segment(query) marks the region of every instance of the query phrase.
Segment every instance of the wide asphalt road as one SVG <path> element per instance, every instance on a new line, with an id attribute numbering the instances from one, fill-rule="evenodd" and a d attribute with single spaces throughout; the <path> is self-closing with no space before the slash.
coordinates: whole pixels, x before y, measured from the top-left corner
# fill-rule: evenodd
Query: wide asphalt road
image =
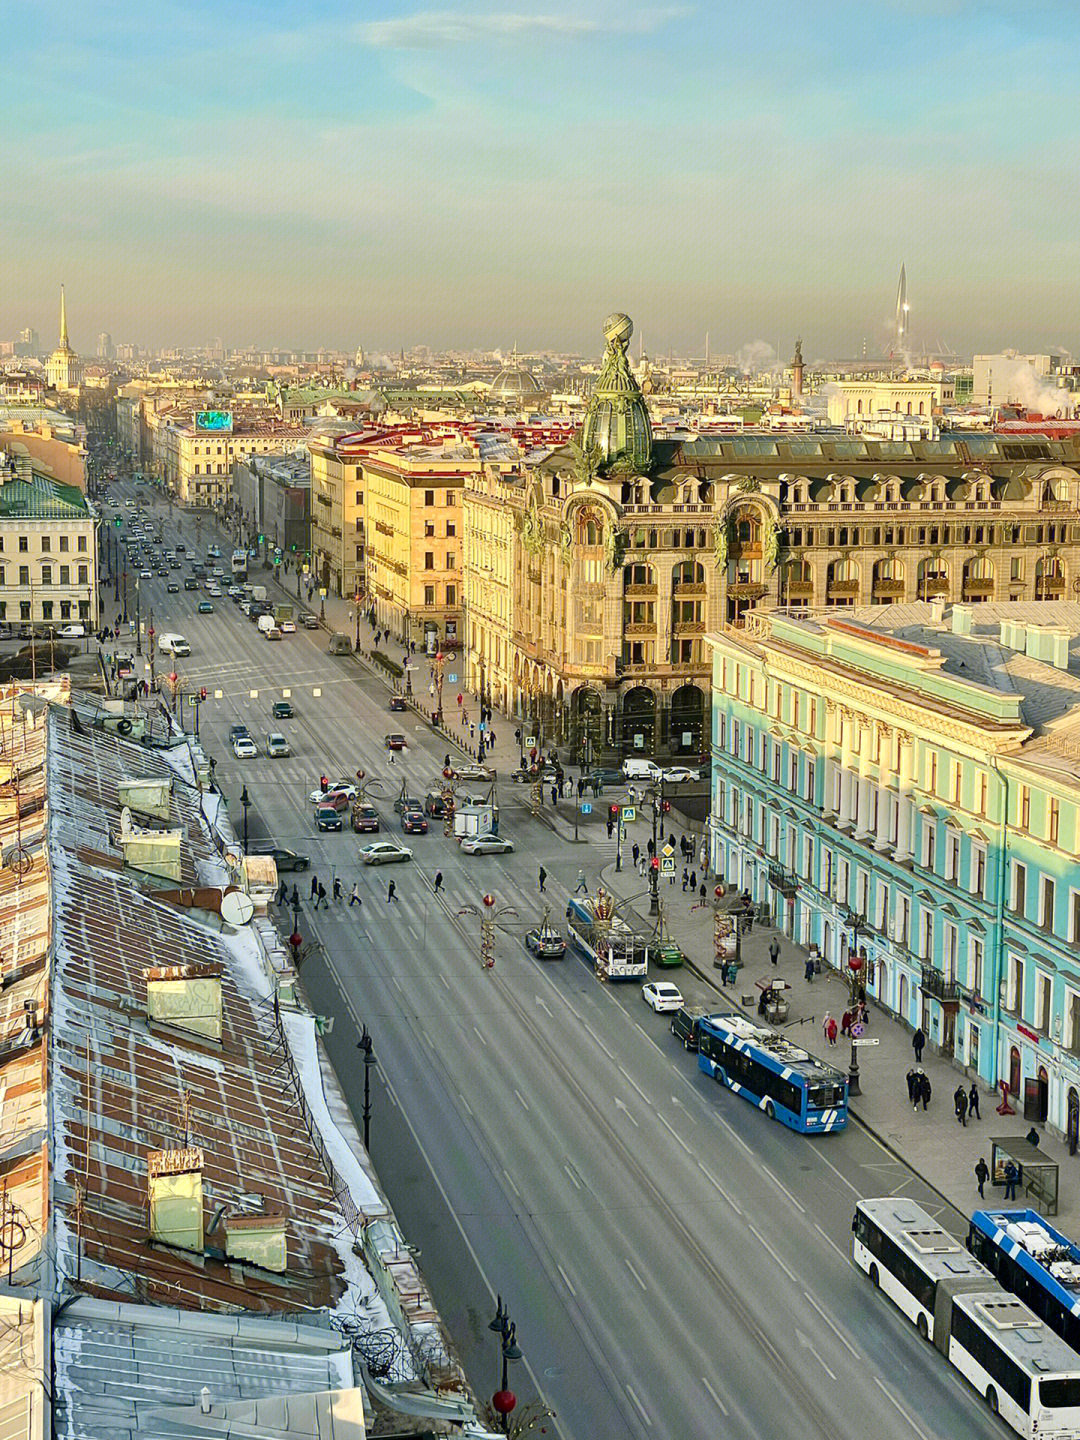
<path id="1" fill-rule="evenodd" d="M 390 803 L 403 779 L 421 796 L 435 780 L 447 745 L 414 719 L 387 713 L 387 691 L 348 658 L 327 655 L 325 634 L 303 632 L 271 644 L 224 598 L 213 616 L 195 615 L 196 595 L 166 596 L 158 579 L 142 583 L 154 600 L 155 626 L 183 631 L 193 647 L 183 675 L 211 692 L 200 723 L 239 831 L 241 787 L 252 797 L 251 827 L 309 855 L 328 892 L 334 875 L 360 883 L 364 905 L 310 912 L 308 875 L 296 877 L 303 901 L 300 931 L 319 946 L 305 963 L 304 981 L 315 1008 L 336 1018 L 329 1049 L 358 1117 L 363 1082 L 355 1044 L 361 1021 L 372 1031 L 378 1065 L 371 1144 L 379 1172 L 480 1395 L 497 1388 L 499 1348 L 487 1325 L 497 1290 L 507 1301 L 526 1360 L 511 1368 L 511 1384 L 524 1399 L 539 1391 L 558 1414 L 557 1430 L 569 1440 L 633 1436 L 713 1437 L 992 1436 L 1003 1432 L 979 1399 L 850 1264 L 848 1226 L 856 1197 L 900 1191 L 939 1208 L 917 1179 L 859 1128 L 816 1140 L 793 1135 L 703 1076 L 632 987 L 602 987 L 575 956 L 544 965 L 526 954 L 518 936 L 542 912 L 535 874 L 543 862 L 556 919 L 583 863 L 591 879 L 609 857 L 606 843 L 572 846 L 527 814 L 517 786 L 502 787 L 502 829 L 518 843 L 513 856 L 468 857 L 441 833 L 401 838 Z M 362 870 L 355 853 L 366 837 L 315 834 L 307 797 L 319 774 L 350 776 L 359 767 L 386 780 L 382 828 L 414 849 L 412 864 Z M 493 971 L 478 965 L 476 918 L 457 912 L 489 891 L 508 915 Z M 246 722 L 264 751 L 267 730 L 285 730 L 294 748 L 289 759 L 234 760 L 225 733 L 237 719 Z M 381 739 L 388 729 L 405 729 L 410 750 L 391 767 Z M 270 705 L 287 692 L 298 712 L 292 721 L 271 722 Z M 680 981 L 689 998 L 715 998 L 689 974 Z M 446 893 L 434 895 L 431 877 L 441 867 Z M 386 899 L 391 876 L 400 899 Z M 494 763 L 510 767 L 505 746 Z"/>

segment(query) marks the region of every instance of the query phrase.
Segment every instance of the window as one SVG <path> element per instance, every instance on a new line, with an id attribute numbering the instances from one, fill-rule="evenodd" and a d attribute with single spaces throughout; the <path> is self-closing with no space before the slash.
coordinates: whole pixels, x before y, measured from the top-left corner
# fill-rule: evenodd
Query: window
<path id="1" fill-rule="evenodd" d="M 18 538 L 18 549 L 20 553 L 27 553 L 29 548 L 28 537 L 24 535 L 20 535 Z"/>
<path id="2" fill-rule="evenodd" d="M 923 857 L 922 862 L 924 867 L 932 872 L 935 868 L 936 828 L 934 820 L 923 817 Z"/>
<path id="3" fill-rule="evenodd" d="M 978 784 L 978 812 L 985 816 L 987 812 L 988 784 L 988 776 L 983 772 L 979 777 Z"/>
<path id="4" fill-rule="evenodd" d="M 943 970 L 946 979 L 954 981 L 957 977 L 958 937 L 957 926 L 946 923 L 944 927 L 944 951 Z"/>
<path id="5" fill-rule="evenodd" d="M 456 503 L 456 492 L 450 489 L 446 489 L 444 496 L 444 502 L 447 507 L 453 507 Z"/>
<path id="6" fill-rule="evenodd" d="M 435 534 L 435 529 L 434 522 L 426 521 L 424 525 L 424 534 L 426 538 L 433 538 Z"/>
<path id="7" fill-rule="evenodd" d="M 1052 931 L 1054 923 L 1055 901 L 1055 882 L 1051 878 L 1044 876 L 1041 881 L 1040 892 L 1040 924 L 1044 930 Z"/>
<path id="8" fill-rule="evenodd" d="M 960 851 L 961 841 L 959 833 L 950 827 L 946 827 L 945 861 L 945 879 L 954 881 L 958 879 L 960 864 Z"/>
<path id="9" fill-rule="evenodd" d="M 426 585 L 424 588 L 424 603 L 428 606 L 434 606 L 436 602 L 436 590 L 434 585 Z"/>
<path id="10" fill-rule="evenodd" d="M 910 921 L 910 900 L 908 896 L 902 894 L 897 896 L 893 934 L 893 938 L 902 946 L 906 946 L 908 942 Z"/>
<path id="11" fill-rule="evenodd" d="M 955 761 L 953 768 L 953 778 L 952 797 L 953 803 L 957 806 L 961 805 L 962 783 L 962 779 L 963 773 L 960 761 Z"/>
<path id="12" fill-rule="evenodd" d="M 933 951 L 933 914 L 925 909 L 921 913 L 920 942 L 920 949 L 919 953 L 921 958 L 928 961 L 932 959 Z"/>
<path id="13" fill-rule="evenodd" d="M 63 586 L 70 585 L 70 566 L 66 565 L 60 565 L 60 579 L 59 583 Z"/>
<path id="14" fill-rule="evenodd" d="M 446 534 L 449 539 L 456 536 L 456 522 L 447 522 L 446 529 Z"/>
<path id="15" fill-rule="evenodd" d="M 424 506 L 432 506 L 435 504 L 434 491 L 432 490 L 425 490 L 424 495 Z"/>
<path id="16" fill-rule="evenodd" d="M 1022 785 L 1019 791 L 1019 826 L 1026 830 L 1030 828 L 1030 786 Z"/>
<path id="17" fill-rule="evenodd" d="M 364 499 L 362 491 L 355 491 L 355 502 L 356 506 L 362 506 Z"/>
<path id="18" fill-rule="evenodd" d="M 972 937 L 969 946 L 968 987 L 974 995 L 979 996 L 982 992 L 983 971 L 984 963 L 984 942 L 980 939 Z"/>
<path id="19" fill-rule="evenodd" d="M 928 785 L 929 791 L 932 795 L 937 793 L 938 771 L 938 757 L 936 751 L 931 751 L 929 755 L 929 764 Z"/>
<path id="20" fill-rule="evenodd" d="M 1016 956 L 1010 956 L 1008 962 L 1005 1008 L 1010 1011 L 1017 1014 L 1021 1013 L 1023 1000 L 1024 978 L 1024 963 L 1022 959 Z"/>
<path id="21" fill-rule="evenodd" d="M 81 553 L 87 553 L 88 547 L 87 542 L 87 538 L 84 534 L 77 537 L 77 550 Z"/>
<path id="22" fill-rule="evenodd" d="M 971 893 L 981 897 L 984 896 L 985 890 L 987 857 L 985 846 L 978 845 L 972 847 L 971 868 Z"/>
<path id="23" fill-rule="evenodd" d="M 41 551 L 44 553 L 49 553 L 51 549 L 51 538 L 47 535 L 43 535 L 41 538 Z"/>
<path id="24" fill-rule="evenodd" d="M 59 547 L 61 552 L 68 552 L 70 547 L 69 542 L 69 538 L 66 534 L 59 537 Z"/>
<path id="25" fill-rule="evenodd" d="M 427 570 L 434 570 L 434 552 L 425 552 L 424 561 L 424 568 Z"/>
<path id="26" fill-rule="evenodd" d="M 1055 797 L 1050 797 L 1048 803 L 1048 838 L 1051 844 L 1057 845 L 1058 841 L 1060 818 L 1060 801 Z"/>
<path id="27" fill-rule="evenodd" d="M 43 564 L 41 570 L 41 585 L 48 586 L 52 584 L 52 569 L 51 565 Z"/>
<path id="28" fill-rule="evenodd" d="M 1080 994 L 1066 988 L 1065 997 L 1065 1007 L 1064 1042 L 1067 1048 L 1074 1052 L 1080 1051 Z"/>
<path id="29" fill-rule="evenodd" d="M 1044 1034 L 1048 1033 L 1050 1024 L 1052 983 L 1050 976 L 1040 971 L 1036 971 L 1035 984 L 1035 1007 L 1034 1020 L 1035 1028 Z"/>
<path id="30" fill-rule="evenodd" d="M 81 564 L 77 567 L 78 573 L 78 583 L 84 585 L 88 583 L 88 568 L 86 564 Z"/>
<path id="31" fill-rule="evenodd" d="M 1024 916 L 1026 909 L 1026 881 L 1027 877 L 1026 866 L 1014 860 L 1013 865 L 1013 885 L 1012 908 L 1017 915 Z"/>
<path id="32" fill-rule="evenodd" d="M 30 578 L 29 566 L 25 565 L 19 565 L 19 584 L 22 586 L 29 586 Z"/>
<path id="33" fill-rule="evenodd" d="M 1080 890 L 1070 890 L 1070 902 L 1068 940 L 1072 943 L 1080 942 Z M 0 585 L 3 585 L 3 573 L 0 569 Z"/>
<path id="34" fill-rule="evenodd" d="M 457 561 L 455 552 L 447 552 L 445 559 L 445 568 L 450 569 L 456 568 Z"/>
<path id="35" fill-rule="evenodd" d="M 42 618 L 47 621 L 53 619 L 53 610 L 54 606 L 52 601 L 44 601 L 42 604 Z"/>
<path id="36" fill-rule="evenodd" d="M 446 605 L 451 606 L 456 605 L 456 585 L 449 583 L 446 587 Z"/>

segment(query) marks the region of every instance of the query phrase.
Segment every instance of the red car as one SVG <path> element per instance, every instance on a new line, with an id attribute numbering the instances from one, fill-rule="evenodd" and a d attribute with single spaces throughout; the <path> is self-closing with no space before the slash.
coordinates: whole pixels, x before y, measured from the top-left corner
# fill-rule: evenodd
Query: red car
<path id="1" fill-rule="evenodd" d="M 405 811 L 401 817 L 401 828 L 406 833 L 413 833 L 426 834 L 428 830 L 428 821 L 421 811 Z"/>
<path id="2" fill-rule="evenodd" d="M 378 832 L 380 827 L 378 814 L 374 807 L 368 804 L 355 803 L 352 808 L 351 817 L 352 829 L 357 832 Z"/>
<path id="3" fill-rule="evenodd" d="M 385 741 L 385 745 L 388 750 L 395 751 L 403 751 L 406 747 L 406 740 L 404 735 L 399 733 L 386 734 Z"/>

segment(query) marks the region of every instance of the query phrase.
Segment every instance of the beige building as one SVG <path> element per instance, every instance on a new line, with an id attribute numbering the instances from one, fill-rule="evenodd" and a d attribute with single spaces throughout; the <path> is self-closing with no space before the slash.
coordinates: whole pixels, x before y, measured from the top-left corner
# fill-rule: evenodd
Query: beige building
<path id="1" fill-rule="evenodd" d="M 514 626 L 514 594 L 515 516 L 522 514 L 519 499 L 525 483 L 521 465 L 502 466 L 486 463 L 469 476 L 463 489 L 464 569 L 464 682 L 471 691 L 504 710 L 512 705 L 511 637 Z"/>
<path id="2" fill-rule="evenodd" d="M 353 430 L 347 421 L 329 418 L 313 425 L 307 444 L 311 462 L 311 572 L 320 586 L 335 594 L 349 596 L 365 593 L 365 483 L 360 464 L 377 438 L 377 432 Z"/>
<path id="3" fill-rule="evenodd" d="M 27 456 L 0 449 L 0 621 L 62 626 L 79 620 L 92 629 L 98 625 L 96 515 L 79 489 L 61 483 L 33 468 Z"/>
<path id="4" fill-rule="evenodd" d="M 851 428 L 867 422 L 893 416 L 929 420 L 941 406 L 941 382 L 885 378 L 838 381 L 829 386 L 827 405 L 828 420 L 831 425 Z"/>
<path id="5" fill-rule="evenodd" d="M 232 464 L 249 456 L 287 451 L 304 443 L 307 429 L 299 424 L 276 423 L 234 416 L 230 411 L 198 410 L 185 419 L 172 417 L 159 426 L 155 458 L 166 487 L 181 503 L 196 508 L 217 509 L 230 497 Z"/>

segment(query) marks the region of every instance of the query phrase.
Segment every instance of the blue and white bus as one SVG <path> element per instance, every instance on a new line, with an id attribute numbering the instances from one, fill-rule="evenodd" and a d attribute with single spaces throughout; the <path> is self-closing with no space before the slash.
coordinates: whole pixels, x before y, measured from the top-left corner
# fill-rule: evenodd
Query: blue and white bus
<path id="1" fill-rule="evenodd" d="M 698 1022 L 698 1068 L 761 1108 L 767 1116 L 801 1133 L 819 1133 L 843 1129 L 847 1122 L 848 1085 L 846 1076 L 778 1033 L 758 1025 L 740 1013 L 710 1013 Z"/>
<path id="2" fill-rule="evenodd" d="M 993 1210 L 976 1210 L 970 1219 L 967 1248 L 996 1278 L 1005 1289 L 1015 1294 L 1038 1316 L 1069 1344 L 1080 1351 L 1080 1248 L 1059 1232 L 1035 1211 L 1029 1209 Z"/>
<path id="3" fill-rule="evenodd" d="M 981 1395 L 993 1411 L 1026 1440 L 1072 1440 L 1080 1431 L 1080 1356 L 1023 1303 L 996 1283 L 992 1275 L 923 1209 L 903 1196 L 859 1201 L 853 1219 L 853 1259 Z"/>
<path id="4" fill-rule="evenodd" d="M 249 553 L 245 548 L 239 547 L 232 552 L 231 561 L 231 569 L 234 580 L 238 583 L 247 578 Z"/>

